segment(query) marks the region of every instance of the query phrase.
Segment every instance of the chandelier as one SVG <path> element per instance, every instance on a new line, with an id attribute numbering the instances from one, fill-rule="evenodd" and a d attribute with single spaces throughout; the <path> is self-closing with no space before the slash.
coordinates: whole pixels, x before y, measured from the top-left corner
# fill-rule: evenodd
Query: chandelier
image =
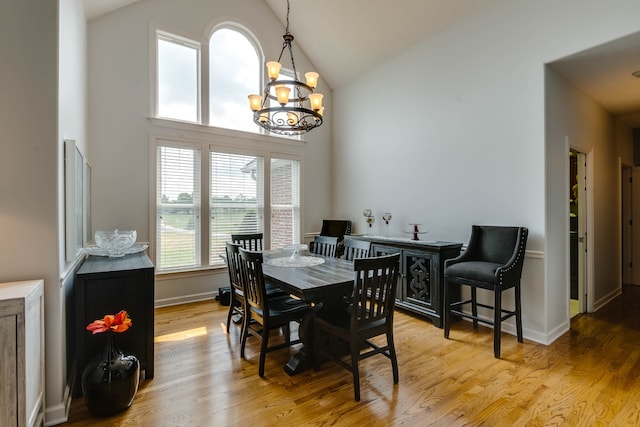
<path id="1" fill-rule="evenodd" d="M 309 72 L 305 73 L 306 83 L 299 81 L 292 50 L 292 42 L 294 38 L 289 31 L 289 15 L 290 7 L 289 0 L 287 0 L 286 29 L 283 39 L 283 46 L 277 61 L 270 61 L 266 63 L 269 81 L 265 86 L 263 96 L 255 94 L 249 95 L 250 108 L 253 112 L 253 119 L 256 124 L 273 133 L 292 136 L 305 133 L 321 125 L 324 107 L 322 105 L 323 95 L 319 93 L 314 93 L 319 77 L 317 72 Z M 282 56 L 286 49 L 289 53 L 293 74 L 293 80 L 279 79 Z"/>

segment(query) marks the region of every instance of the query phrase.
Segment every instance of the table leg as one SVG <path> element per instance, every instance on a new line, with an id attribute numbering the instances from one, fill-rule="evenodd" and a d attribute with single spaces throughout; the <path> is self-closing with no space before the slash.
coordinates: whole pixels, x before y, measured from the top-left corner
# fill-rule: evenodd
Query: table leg
<path id="1" fill-rule="evenodd" d="M 299 335 L 304 347 L 291 357 L 284 368 L 285 372 L 291 376 L 311 368 L 314 366 L 314 354 L 313 350 L 316 339 L 325 340 L 329 337 L 316 337 L 314 327 L 314 319 L 316 315 L 332 317 L 339 315 L 344 315 L 346 309 L 344 300 L 341 296 L 337 296 L 326 300 L 322 303 L 316 305 L 314 309 L 305 315 L 300 324 L 299 329 Z M 344 346 L 338 346 L 339 350 L 335 351 L 348 353 L 348 343 L 345 348 Z M 334 346 L 337 344 L 327 342 L 326 346 Z M 323 346 L 325 344 L 320 341 Z"/>
<path id="2" fill-rule="evenodd" d="M 292 356 L 285 366 L 284 369 L 287 374 L 291 376 L 313 367 L 313 325 L 315 312 L 311 311 L 303 317 L 299 327 L 299 336 L 303 343 L 304 347 L 300 349 L 297 353 Z"/>

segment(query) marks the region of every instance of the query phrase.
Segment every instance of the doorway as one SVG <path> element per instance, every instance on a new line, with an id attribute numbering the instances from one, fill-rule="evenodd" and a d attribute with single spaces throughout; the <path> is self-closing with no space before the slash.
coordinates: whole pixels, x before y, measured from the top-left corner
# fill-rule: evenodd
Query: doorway
<path id="1" fill-rule="evenodd" d="M 622 271 L 622 284 L 629 284 L 633 283 L 633 229 L 632 225 L 633 211 L 632 196 L 633 192 L 632 187 L 632 178 L 633 170 L 631 166 L 621 165 L 621 204 L 622 214 L 621 218 L 622 234 L 622 263 L 621 267 Z"/>
<path id="2" fill-rule="evenodd" d="M 569 310 L 570 318 L 586 311 L 586 280 L 587 262 L 586 251 L 587 235 L 586 231 L 587 217 L 586 200 L 587 194 L 586 155 L 578 151 L 571 149 L 569 153 L 569 224 L 570 260 L 570 291 Z"/>

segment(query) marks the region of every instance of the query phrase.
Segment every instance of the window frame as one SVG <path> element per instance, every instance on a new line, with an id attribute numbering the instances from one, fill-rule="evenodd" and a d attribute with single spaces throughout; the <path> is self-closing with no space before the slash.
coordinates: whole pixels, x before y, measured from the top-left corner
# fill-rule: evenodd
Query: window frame
<path id="1" fill-rule="evenodd" d="M 305 142 L 305 135 L 288 136 L 271 133 L 256 124 L 256 131 L 241 131 L 232 129 L 216 127 L 211 125 L 209 116 L 210 110 L 210 83 L 209 79 L 210 73 L 210 40 L 216 30 L 229 29 L 241 33 L 253 46 L 258 56 L 260 89 L 258 93 L 263 93 L 266 82 L 265 55 L 261 45 L 254 33 L 245 26 L 236 22 L 226 20 L 213 24 L 204 36 L 196 36 L 191 34 L 181 33 L 157 24 L 151 24 L 150 29 L 150 71 L 150 94 L 149 119 L 171 121 L 177 123 L 193 123 L 175 119 L 158 117 L 159 106 L 158 85 L 158 37 L 191 47 L 197 48 L 199 53 L 198 80 L 198 120 L 197 125 L 232 132 L 241 132 L 256 135 L 260 135 L 280 141 L 298 141 Z M 283 67 L 281 72 L 289 76 L 293 76 L 293 70 Z M 247 114 L 251 113 L 247 101 Z"/>
<path id="2" fill-rule="evenodd" d="M 203 59 L 203 47 L 202 43 L 197 41 L 196 38 L 178 34 L 155 28 L 152 32 L 152 45 L 151 53 L 153 57 L 151 75 L 151 102 L 150 117 L 165 120 L 170 120 L 178 122 L 203 124 L 203 102 L 206 98 L 202 96 L 204 91 L 203 82 L 203 65 L 205 62 Z M 197 53 L 196 79 L 197 83 L 196 118 L 196 122 L 187 121 L 159 116 L 159 105 L 160 101 L 159 92 L 159 86 L 160 82 L 158 77 L 159 63 L 159 54 L 158 43 L 162 40 L 195 49 Z M 208 96 L 206 100 L 208 104 Z"/>
<path id="3" fill-rule="evenodd" d="M 150 74 L 149 121 L 150 125 L 149 138 L 150 167 L 149 172 L 150 185 L 149 198 L 149 232 L 150 240 L 149 255 L 154 262 L 157 256 L 156 183 L 157 141 L 166 140 L 188 144 L 199 144 L 201 148 L 201 179 L 200 254 L 201 262 L 198 268 L 167 271 L 156 271 L 157 275 L 167 276 L 176 274 L 182 276 L 196 276 L 224 266 L 209 266 L 209 230 L 210 207 L 207 199 L 209 194 L 209 166 L 208 162 L 210 150 L 229 153 L 263 157 L 265 173 L 264 182 L 265 187 L 263 227 L 266 245 L 271 245 L 271 208 L 270 204 L 271 182 L 271 158 L 298 160 L 300 178 L 299 195 L 300 207 L 299 212 L 298 233 L 302 238 L 304 227 L 304 171 L 305 167 L 304 150 L 305 142 L 303 138 L 293 138 L 270 133 L 256 125 L 256 132 L 250 132 L 209 126 L 209 41 L 214 32 L 223 28 L 239 31 L 251 42 L 259 56 L 261 92 L 264 90 L 266 72 L 264 65 L 265 59 L 261 45 L 251 31 L 241 24 L 229 21 L 223 21 L 211 25 L 204 35 L 200 37 L 175 31 L 155 24 L 150 25 L 149 41 L 150 47 Z M 199 46 L 199 52 L 199 119 L 198 123 L 158 117 L 158 96 L 157 65 L 158 61 L 157 40 L 159 35 L 185 43 L 189 46 Z M 247 105 L 247 114 L 252 113 Z"/>
<path id="4" fill-rule="evenodd" d="M 202 92 L 206 101 L 206 112 L 203 116 L 202 124 L 215 128 L 232 130 L 236 129 L 217 127 L 211 124 L 210 112 L 211 110 L 211 101 L 210 97 L 211 91 L 211 84 L 210 80 L 211 70 L 211 59 L 210 55 L 211 49 L 211 40 L 216 32 L 220 30 L 230 30 L 238 32 L 245 37 L 255 50 L 258 63 L 258 79 L 259 83 L 258 94 L 264 91 L 266 73 L 265 64 L 265 56 L 261 46 L 256 37 L 244 26 L 234 22 L 229 21 L 225 21 L 214 26 L 208 33 L 206 40 L 206 61 L 203 61 L 202 68 L 202 75 L 204 80 L 206 80 L 206 88 L 203 88 Z M 256 131 L 251 133 L 266 135 L 270 135 L 264 128 L 256 125 Z M 248 114 L 252 114 L 249 105 L 247 100 L 247 110 Z"/>
<path id="5" fill-rule="evenodd" d="M 191 141 L 179 140 L 176 138 L 158 138 L 153 148 L 154 152 L 153 191 L 153 208 L 149 210 L 153 219 L 154 226 L 152 235 L 154 244 L 153 246 L 154 260 L 157 267 L 157 272 L 165 273 L 169 273 L 201 269 L 203 256 L 202 253 L 202 242 L 203 236 L 202 223 L 202 218 L 206 209 L 203 205 L 202 196 L 203 192 L 202 187 L 202 177 L 203 173 L 202 168 L 205 163 L 202 158 L 205 154 L 202 150 L 202 146 Z M 161 269 L 159 260 L 155 257 L 158 252 L 158 219 L 159 215 L 158 196 L 158 175 L 159 171 L 158 166 L 159 162 L 158 151 L 161 146 L 174 148 L 192 150 L 200 163 L 194 163 L 197 174 L 200 182 L 194 182 L 194 201 L 190 204 L 194 212 L 195 254 L 194 265 L 189 268 L 178 267 Z M 196 191 L 200 192 L 197 197 L 199 203 L 195 204 L 196 196 Z"/>
<path id="6" fill-rule="evenodd" d="M 217 128 L 205 127 L 199 125 L 162 119 L 151 119 L 152 129 L 150 133 L 149 149 L 151 170 L 149 174 L 151 187 L 149 193 L 150 240 L 149 255 L 155 261 L 159 255 L 157 245 L 157 208 L 156 204 L 157 190 L 157 145 L 163 141 L 169 141 L 187 146 L 200 146 L 201 176 L 200 190 L 201 194 L 200 228 L 200 265 L 192 268 L 165 270 L 156 270 L 156 275 L 180 274 L 189 276 L 204 271 L 226 268 L 226 265 L 209 266 L 210 225 L 209 227 L 210 209 L 208 198 L 210 193 L 209 158 L 211 151 L 260 157 L 264 159 L 264 202 L 263 230 L 265 238 L 265 247 L 271 247 L 271 159 L 295 160 L 299 162 L 300 182 L 299 186 L 300 218 L 297 225 L 299 235 L 303 237 L 304 223 L 304 174 L 305 162 L 302 142 L 292 140 L 287 140 L 295 143 L 285 143 L 281 140 L 276 141 L 268 136 Z"/>

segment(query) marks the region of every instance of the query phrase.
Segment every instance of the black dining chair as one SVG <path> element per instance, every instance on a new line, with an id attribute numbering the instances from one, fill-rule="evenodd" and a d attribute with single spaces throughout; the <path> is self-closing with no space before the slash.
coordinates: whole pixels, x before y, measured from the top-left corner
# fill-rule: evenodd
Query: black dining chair
<path id="1" fill-rule="evenodd" d="M 231 234 L 231 242 L 241 244 L 243 248 L 248 250 L 255 251 L 262 251 L 264 248 L 263 237 L 263 233 L 239 233 L 235 234 Z"/>
<path id="2" fill-rule="evenodd" d="M 517 338 L 518 342 L 523 342 L 521 310 L 521 275 L 523 267 L 528 234 L 528 229 L 524 227 L 492 226 L 473 225 L 470 240 L 464 253 L 457 257 L 445 261 L 444 306 L 444 337 L 449 338 L 451 318 L 455 316 L 472 319 L 476 329 L 479 322 L 494 326 L 494 356 L 500 359 L 501 325 L 504 320 L 515 316 Z M 502 307 L 502 292 L 514 287 L 515 301 L 515 310 L 507 310 Z M 452 301 L 453 288 L 462 285 L 469 286 L 471 291 L 471 299 Z M 477 288 L 493 291 L 494 301 L 493 305 L 485 304 L 477 302 Z M 478 307 L 493 310 L 493 320 L 478 316 Z M 471 313 L 461 310 L 466 304 L 471 304 Z"/>
<path id="3" fill-rule="evenodd" d="M 368 257 L 370 252 L 371 242 L 345 237 L 344 244 L 345 259 L 352 261 L 356 258 L 363 258 Z"/>
<path id="4" fill-rule="evenodd" d="M 225 247 L 226 253 L 226 258 L 230 283 L 230 302 L 226 326 L 226 330 L 228 334 L 232 318 L 236 317 L 235 323 L 241 324 L 241 334 L 240 339 L 242 342 L 243 336 L 247 330 L 247 326 L 244 322 L 248 319 L 244 316 L 245 308 L 245 300 L 243 282 L 242 284 L 240 265 L 241 261 L 239 251 L 242 246 L 237 243 L 227 242 Z M 266 294 L 267 298 L 275 298 L 288 295 L 284 290 L 272 285 L 266 284 Z"/>
<path id="5" fill-rule="evenodd" d="M 324 236 L 337 237 L 338 241 L 336 251 L 336 257 L 341 257 L 344 252 L 344 246 L 343 242 L 346 236 L 351 235 L 352 226 L 352 222 L 349 220 L 344 220 L 324 219 L 322 222 L 322 228 L 321 226 L 320 236 Z"/>
<path id="6" fill-rule="evenodd" d="M 250 251 L 240 248 L 241 268 L 241 276 L 245 294 L 247 320 L 244 322 L 247 326 L 247 333 L 243 334 L 241 349 L 241 357 L 244 357 L 247 338 L 249 333 L 261 340 L 261 347 L 258 373 L 260 377 L 264 377 L 264 368 L 266 353 L 301 343 L 301 339 L 291 340 L 290 333 L 290 322 L 295 321 L 300 322 L 305 315 L 311 310 L 311 306 L 305 302 L 286 296 L 275 298 L 267 298 L 264 277 L 262 268 L 263 258 L 262 252 Z M 281 328 L 283 332 L 285 341 L 269 347 L 269 337 L 272 330 Z"/>
<path id="7" fill-rule="evenodd" d="M 227 241 L 225 249 L 226 251 L 226 259 L 230 283 L 230 302 L 226 326 L 227 333 L 229 333 L 230 324 L 234 315 L 238 316 L 239 322 L 241 325 L 241 341 L 246 330 L 245 323 L 246 318 L 244 315 L 245 305 L 244 290 L 240 274 L 240 258 L 239 251 L 241 245 Z"/>
<path id="8" fill-rule="evenodd" d="M 360 401 L 360 392 L 359 361 L 377 354 L 382 354 L 391 360 L 394 385 L 399 382 L 398 365 L 393 336 L 393 319 L 400 253 L 372 258 L 354 258 L 355 276 L 352 293 L 348 299 L 348 307 L 341 316 L 332 313 L 330 317 L 324 318 L 319 314 L 314 318 L 315 333 L 318 338 L 322 333 L 339 338 L 338 343 L 326 345 L 326 340 L 315 339 L 314 356 L 316 369 L 320 368 L 321 357 L 327 357 L 352 372 L 354 387 L 354 399 Z M 345 361 L 340 351 L 341 343 L 348 342 L 350 361 Z M 386 345 L 379 345 L 370 340 L 381 335 L 386 335 Z"/>
<path id="9" fill-rule="evenodd" d="M 336 253 L 338 242 L 338 237 L 322 236 L 315 236 L 312 244 L 310 250 L 311 253 L 318 255 L 329 257 L 336 257 Z"/>

